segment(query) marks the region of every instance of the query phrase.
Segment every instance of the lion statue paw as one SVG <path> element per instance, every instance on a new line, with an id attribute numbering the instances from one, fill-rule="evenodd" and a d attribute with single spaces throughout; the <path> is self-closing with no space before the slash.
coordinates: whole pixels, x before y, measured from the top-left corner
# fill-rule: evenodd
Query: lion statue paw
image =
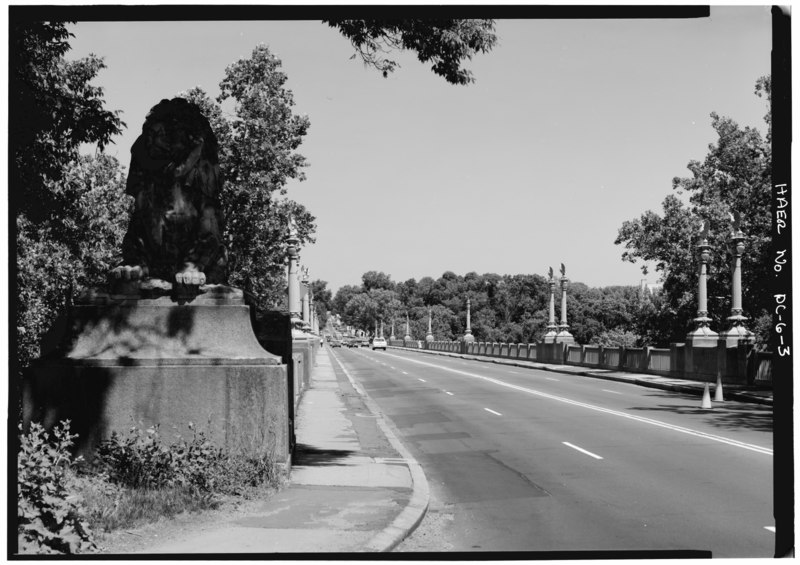
<path id="1" fill-rule="evenodd" d="M 187 263 L 175 276 L 176 283 L 186 286 L 191 286 L 198 287 L 204 285 L 206 282 L 206 275 L 201 271 L 192 263 Z"/>

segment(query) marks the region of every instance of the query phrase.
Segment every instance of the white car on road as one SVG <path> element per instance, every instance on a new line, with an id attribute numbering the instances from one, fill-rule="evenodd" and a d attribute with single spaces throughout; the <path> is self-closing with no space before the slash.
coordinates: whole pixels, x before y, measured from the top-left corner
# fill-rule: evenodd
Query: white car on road
<path id="1" fill-rule="evenodd" d="M 372 350 L 381 349 L 385 351 L 387 348 L 387 343 L 385 338 L 380 337 L 373 338 L 371 346 Z"/>

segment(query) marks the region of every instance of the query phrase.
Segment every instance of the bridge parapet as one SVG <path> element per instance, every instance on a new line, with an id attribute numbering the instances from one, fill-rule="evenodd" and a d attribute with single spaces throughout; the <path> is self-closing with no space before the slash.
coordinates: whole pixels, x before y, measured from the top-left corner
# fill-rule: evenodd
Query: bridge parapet
<path id="1" fill-rule="evenodd" d="M 562 343 L 512 343 L 452 341 L 434 341 L 430 342 L 391 340 L 388 345 L 395 347 L 445 352 L 470 355 L 480 357 L 494 357 L 590 367 L 629 372 L 654 374 L 704 382 L 713 382 L 720 373 L 723 382 L 743 385 L 772 386 L 772 352 L 756 351 L 750 343 L 741 342 L 733 346 L 721 339 L 716 347 L 692 347 L 691 343 L 672 343 L 670 348 L 581 345 Z M 687 364 L 687 357 L 691 357 L 691 365 Z"/>

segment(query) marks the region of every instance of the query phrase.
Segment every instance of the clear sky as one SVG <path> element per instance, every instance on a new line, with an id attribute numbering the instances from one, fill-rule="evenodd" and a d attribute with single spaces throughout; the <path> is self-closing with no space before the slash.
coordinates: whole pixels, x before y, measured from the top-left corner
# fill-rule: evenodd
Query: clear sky
<path id="1" fill-rule="evenodd" d="M 357 284 L 368 269 L 386 272 L 396 281 L 455 273 L 542 274 L 564 262 L 570 279 L 594 286 L 638 283 L 642 276 L 638 266 L 621 262 L 622 248 L 613 243 L 621 223 L 650 209 L 659 210 L 675 176 L 689 176 L 686 166 L 691 159 L 702 160 L 716 137 L 708 115 L 713 111 L 764 131 L 765 102 L 754 95 L 755 81 L 770 70 L 771 24 L 769 7 L 712 7 L 710 18 L 679 20 L 497 20 L 498 46 L 468 63 L 478 82 L 467 87 L 450 85 L 409 54 L 396 55 L 401 67 L 387 79 L 353 59 L 350 42 L 318 21 L 99 22 L 75 24 L 70 58 L 93 53 L 104 57 L 107 66 L 95 83 L 105 88 L 108 109 L 121 109 L 128 128 L 110 149 L 128 167 L 130 146 L 140 131 L 146 112 L 159 100 L 198 85 L 215 97 L 226 66 L 264 42 L 281 60 L 296 101 L 295 113 L 308 115 L 312 126 L 299 151 L 310 161 L 305 182 L 290 182 L 289 197 L 305 205 L 317 219 L 317 243 L 302 250 L 301 259 L 313 279 L 327 280 L 332 291 L 345 284 Z"/>

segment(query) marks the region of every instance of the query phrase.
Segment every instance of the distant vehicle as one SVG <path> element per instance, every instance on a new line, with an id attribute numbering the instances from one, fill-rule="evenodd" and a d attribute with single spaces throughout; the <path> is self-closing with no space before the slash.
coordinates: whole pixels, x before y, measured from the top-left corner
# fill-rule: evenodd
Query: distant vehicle
<path id="1" fill-rule="evenodd" d="M 381 337 L 375 337 L 372 341 L 372 350 L 381 349 L 385 351 L 387 348 L 387 343 L 385 338 Z"/>
<path id="2" fill-rule="evenodd" d="M 328 343 L 331 348 L 341 347 L 342 346 L 342 342 L 340 340 L 336 339 L 330 339 Z"/>
<path id="3" fill-rule="evenodd" d="M 370 343 L 368 339 L 366 338 L 361 338 L 358 344 L 358 346 L 363 347 L 369 347 L 370 345 Z"/>

